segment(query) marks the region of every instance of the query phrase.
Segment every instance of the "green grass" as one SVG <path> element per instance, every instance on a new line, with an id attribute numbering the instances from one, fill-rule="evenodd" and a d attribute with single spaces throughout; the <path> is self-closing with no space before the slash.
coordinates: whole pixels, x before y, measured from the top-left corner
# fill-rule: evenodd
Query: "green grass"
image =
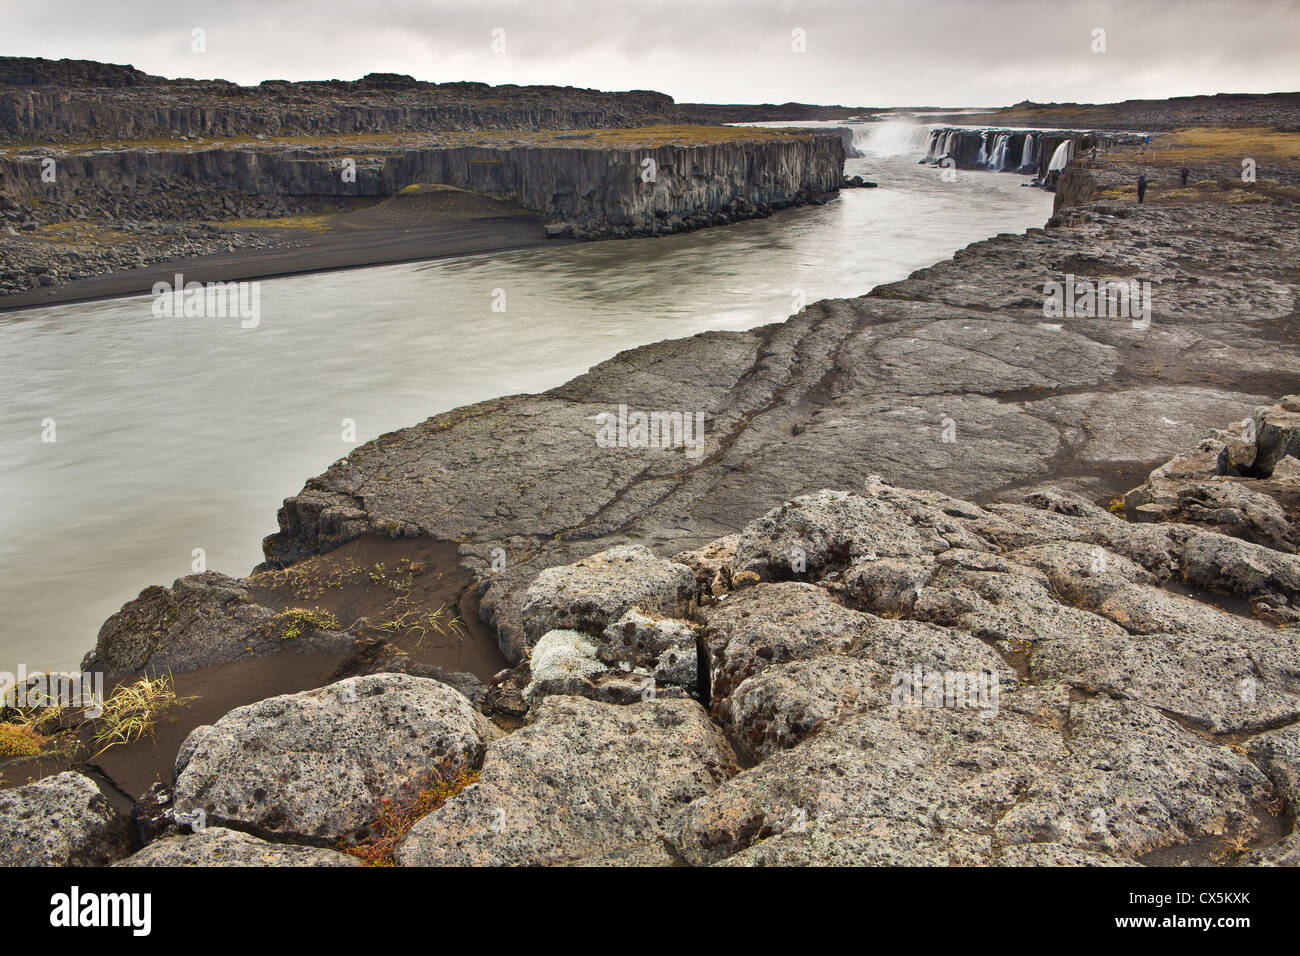
<path id="1" fill-rule="evenodd" d="M 102 715 L 97 719 L 93 741 L 101 747 L 94 756 L 98 756 L 113 747 L 130 743 L 153 732 L 159 715 L 171 707 L 186 700 L 177 697 L 171 674 L 154 678 L 143 677 L 131 684 L 120 688 L 104 702 Z"/>
<path id="2" fill-rule="evenodd" d="M 280 627 L 280 639 L 286 641 L 298 639 L 310 631 L 329 630 L 339 630 L 341 626 L 337 618 L 328 611 L 319 609 L 291 608 L 274 615 L 273 622 Z"/>

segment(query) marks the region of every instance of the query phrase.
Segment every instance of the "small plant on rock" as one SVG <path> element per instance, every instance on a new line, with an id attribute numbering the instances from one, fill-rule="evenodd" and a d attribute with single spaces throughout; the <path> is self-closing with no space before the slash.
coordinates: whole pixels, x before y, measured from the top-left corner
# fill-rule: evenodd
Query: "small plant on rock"
<path id="1" fill-rule="evenodd" d="M 362 860 L 366 866 L 384 867 L 396 865 L 394 854 L 396 847 L 416 823 L 429 813 L 441 807 L 451 798 L 479 780 L 479 770 L 453 770 L 444 766 L 434 773 L 430 780 L 417 789 L 411 788 L 398 799 L 386 799 L 381 803 L 364 839 L 352 844 L 340 841 L 339 849 Z"/>
<path id="2" fill-rule="evenodd" d="M 273 618 L 273 622 L 281 628 L 280 635 L 281 640 L 297 640 L 310 631 L 327 630 L 339 630 L 341 625 L 336 617 L 331 613 L 322 609 L 291 608 L 279 613 Z"/>

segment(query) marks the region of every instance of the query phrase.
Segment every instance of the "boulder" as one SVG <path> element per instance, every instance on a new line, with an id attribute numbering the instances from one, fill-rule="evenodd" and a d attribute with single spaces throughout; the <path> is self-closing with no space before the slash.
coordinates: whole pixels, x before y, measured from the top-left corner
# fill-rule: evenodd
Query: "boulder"
<path id="1" fill-rule="evenodd" d="M 1014 681 L 1014 676 L 990 646 L 966 633 L 921 622 L 885 618 L 843 607 L 824 587 L 794 582 L 761 583 L 733 594 L 716 606 L 702 609 L 712 674 L 712 701 L 723 720 L 730 722 L 726 701 L 742 682 L 774 665 L 830 654 L 846 654 L 872 661 L 892 672 L 911 672 L 917 664 L 926 670 L 993 671 L 1001 681 Z"/>
<path id="2" fill-rule="evenodd" d="M 691 622 L 649 614 L 634 607 L 603 631 L 596 654 L 607 665 L 625 670 L 641 670 L 650 674 L 658 685 L 675 685 L 695 692 L 699 684 L 698 661 L 699 632 Z"/>
<path id="3" fill-rule="evenodd" d="M 74 771 L 66 771 L 20 787 L 0 791 L 0 863 L 8 867 L 37 866 L 101 866 L 125 856 L 130 850 L 131 832 L 129 816 L 117 811 L 89 777 Z"/>
<path id="4" fill-rule="evenodd" d="M 889 701 L 893 682 L 891 671 L 872 661 L 839 654 L 826 655 L 774 665 L 743 681 L 731 695 L 726 712 L 730 735 L 742 757 L 752 763 L 762 761 L 776 752 L 800 744 L 821 722 L 865 706 L 883 706 Z"/>
<path id="5" fill-rule="evenodd" d="M 489 745 L 479 780 L 417 823 L 397 850 L 401 865 L 533 865 L 566 864 L 635 851 L 652 852 L 672 815 L 718 785 L 737 769 L 731 750 L 698 703 L 685 699 L 662 699 L 619 707 L 576 697 L 551 696 L 540 702 L 527 726 Z"/>
<path id="6" fill-rule="evenodd" d="M 1253 421 L 1257 451 L 1253 465 L 1256 472 L 1266 476 L 1272 474 L 1277 463 L 1287 456 L 1300 458 L 1300 395 L 1287 395 L 1275 405 L 1256 409 Z"/>
<path id="7" fill-rule="evenodd" d="M 937 708 L 868 708 L 831 721 L 794 748 L 778 751 L 679 812 L 667 836 L 675 851 L 691 864 L 838 865 L 971 865 L 989 861 L 993 848 L 990 819 L 996 808 L 1013 806 L 1019 792 L 1066 753 L 1057 716 L 1065 704 L 1064 694 L 1035 693 L 1031 710 L 1043 709 L 1045 716 L 1035 719 L 1005 713 L 990 721 L 966 711 Z"/>
<path id="8" fill-rule="evenodd" d="M 871 478 L 860 493 L 826 491 L 797 497 L 748 524 L 737 540 L 733 572 L 752 572 L 764 580 L 804 580 L 847 568 L 851 564 L 881 558 L 916 557 L 958 547 L 989 551 L 992 546 L 962 525 L 956 517 L 976 517 L 983 512 L 977 506 L 936 493 L 898 490 L 877 478 Z"/>
<path id="9" fill-rule="evenodd" d="M 676 615 L 685 611 L 694 593 L 695 576 L 691 568 L 656 557 L 646 547 L 626 545 L 614 547 L 563 566 L 548 568 L 539 573 L 527 591 L 522 613 L 524 628 L 530 643 L 534 643 L 550 630 L 572 629 L 596 636 L 634 606 L 649 612 Z"/>
<path id="10" fill-rule="evenodd" d="M 275 697 L 233 710 L 214 724 L 198 727 L 188 736 L 177 755 L 174 800 L 177 813 L 205 812 L 208 825 L 227 825 L 280 839 L 325 844 L 362 835 L 384 799 L 399 799 L 435 777 L 444 778 L 479 767 L 486 745 L 501 733 L 456 690 L 437 681 L 400 674 L 380 674 L 347 679 L 313 691 Z"/>
<path id="11" fill-rule="evenodd" d="M 1004 696 L 997 719 L 985 720 L 973 711 L 949 708 L 870 708 L 830 720 L 795 748 L 777 752 L 679 812 L 667 835 L 674 851 L 691 863 L 814 865 L 837 864 L 941 865 L 995 863 L 1008 847 L 1051 845 L 1051 850 L 1013 850 L 1010 860 L 1075 862 L 1132 861 L 1156 849 L 1238 837 L 1250 840 L 1258 831 L 1258 810 L 1273 794 L 1267 779 L 1245 757 L 1195 736 L 1143 704 L 1099 699 L 1070 702 L 1063 688 L 1035 687 Z"/>
<path id="12" fill-rule="evenodd" d="M 532 649 L 529 666 L 532 681 L 524 688 L 523 697 L 530 707 L 535 706 L 542 698 L 553 695 L 573 695 L 613 704 L 627 704 L 656 697 L 659 692 L 651 674 L 643 669 L 636 671 L 611 668 L 599 659 L 596 641 L 576 631 L 554 630 L 544 635 Z M 675 696 L 681 696 L 680 688 Z"/>
<path id="13" fill-rule="evenodd" d="M 353 645 L 353 636 L 343 631 L 306 627 L 295 637 L 288 639 L 273 610 L 254 603 L 244 582 L 212 571 L 177 579 L 170 589 L 151 585 L 103 624 L 95 647 L 82 661 L 82 669 L 117 676 L 146 668 L 150 673 L 181 673 L 205 667 L 278 652 L 289 646 L 319 650 L 345 650 Z"/>

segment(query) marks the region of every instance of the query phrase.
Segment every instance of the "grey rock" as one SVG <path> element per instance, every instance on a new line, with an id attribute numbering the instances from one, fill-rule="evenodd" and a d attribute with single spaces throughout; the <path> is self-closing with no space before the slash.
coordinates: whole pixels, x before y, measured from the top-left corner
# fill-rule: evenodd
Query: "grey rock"
<path id="1" fill-rule="evenodd" d="M 865 706 L 883 706 L 889 702 L 893 679 L 890 671 L 872 661 L 840 654 L 825 655 L 774 665 L 743 681 L 732 693 L 725 712 L 728 719 L 730 736 L 743 757 L 752 763 L 760 762 L 777 751 L 798 745 L 821 722 Z"/>
<path id="2" fill-rule="evenodd" d="M 66 771 L 20 787 L 0 791 L 0 863 L 9 867 L 32 866 L 101 866 L 125 856 L 130 848 L 130 822 L 127 816 L 117 811 L 89 777 L 74 771 Z"/>
<path id="3" fill-rule="evenodd" d="M 114 865 L 129 867 L 217 866 L 256 867 L 335 867 L 360 866 L 357 858 L 330 849 L 269 842 L 247 834 L 222 827 L 214 826 L 199 829 L 191 834 L 166 836 Z"/>
<path id="4" fill-rule="evenodd" d="M 792 582 L 763 583 L 735 593 L 715 607 L 702 609 L 711 661 L 714 706 L 726 719 L 726 700 L 742 682 L 772 666 L 791 661 L 806 660 L 825 654 L 847 654 L 875 662 L 892 672 L 910 672 L 918 664 L 925 670 L 994 671 L 1003 680 L 1014 680 L 1009 669 L 989 646 L 968 634 L 922 622 L 888 619 L 849 609 L 835 602 L 826 590 L 815 585 Z"/>
<path id="5" fill-rule="evenodd" d="M 872 478 L 861 494 L 827 491 L 796 498 L 747 525 L 737 541 L 733 571 L 754 573 L 764 580 L 797 580 L 807 573 L 818 577 L 861 561 L 933 554 L 956 546 L 988 551 L 991 547 L 950 516 L 949 511 L 973 517 L 979 512 L 973 505 L 937 494 L 898 490 L 881 481 Z"/>
<path id="6" fill-rule="evenodd" d="M 1286 456 L 1300 458 L 1300 395 L 1287 395 L 1275 405 L 1257 409 L 1254 418 L 1254 427 L 1257 452 L 1254 467 L 1264 474 L 1272 474 L 1275 465 Z"/>
<path id="7" fill-rule="evenodd" d="M 405 797 L 434 775 L 452 775 L 478 767 L 487 743 L 501 734 L 465 697 L 441 682 L 398 674 L 381 674 L 347 679 L 313 691 L 275 697 L 231 711 L 214 724 L 197 727 L 185 740 L 176 759 L 175 808 L 181 814 L 204 810 L 208 825 L 228 824 L 257 833 L 306 842 L 329 843 L 361 834 L 384 799 Z"/>
<path id="8" fill-rule="evenodd" d="M 319 650 L 345 650 L 352 646 L 354 638 L 345 631 L 311 630 L 291 642 L 275 624 L 275 612 L 254 602 L 244 582 L 210 571 L 178 579 L 171 588 L 151 586 L 107 620 L 100 630 L 96 646 L 82 661 L 83 671 L 103 671 L 111 677 L 147 668 L 150 673 L 181 673 L 205 667 L 279 652 L 289 646 Z"/>
<path id="9" fill-rule="evenodd" d="M 963 709 L 870 709 L 832 720 L 796 747 L 776 753 L 690 805 L 676 817 L 667 837 L 677 853 L 692 863 L 953 865 L 995 862 L 1007 847 L 1054 845 L 1052 850 L 1012 850 L 1009 862 L 1048 858 L 1066 862 L 1104 862 L 1099 856 L 1131 861 L 1158 848 L 1255 833 L 1255 807 L 1272 793 L 1267 780 L 1246 758 L 1200 739 L 1142 705 L 1099 699 L 1070 703 L 1061 691 L 1036 687 L 1005 696 L 997 716 L 988 720 Z"/>
<path id="10" fill-rule="evenodd" d="M 1293 833 L 1276 844 L 1250 852 L 1243 860 L 1244 865 L 1253 866 L 1294 867 L 1300 867 L 1300 833 Z"/>
<path id="11" fill-rule="evenodd" d="M 1246 746 L 1248 754 L 1264 771 L 1272 781 L 1278 796 L 1282 798 L 1287 806 L 1294 808 L 1300 801 L 1300 726 L 1292 726 L 1254 737 Z"/>
<path id="12" fill-rule="evenodd" d="M 694 574 L 691 569 L 656 557 L 648 549 L 638 546 L 620 546 L 582 559 L 570 565 L 547 569 L 540 573 L 529 589 L 522 611 L 525 632 L 532 643 L 547 632 L 558 629 L 573 629 L 597 636 L 634 606 L 649 611 L 672 615 L 684 612 L 694 594 Z"/>
<path id="13" fill-rule="evenodd" d="M 1110 867 L 1140 865 L 1077 847 L 1053 843 L 1033 843 L 1006 846 L 999 850 L 996 861 L 1000 866 L 1035 867 L 1054 867 L 1067 866 L 1090 867 Z"/>
<path id="14" fill-rule="evenodd" d="M 690 805 L 675 818 L 667 838 L 677 853 L 695 865 L 727 860 L 739 864 L 822 865 L 970 865 L 988 861 L 993 851 L 990 818 L 1017 801 L 1017 794 L 1062 758 L 1066 750 L 1058 726 L 1065 696 L 1036 693 L 1033 707 L 1046 711 L 1041 719 L 1003 713 L 991 721 L 962 710 L 884 707 L 856 712 L 830 722 L 794 748 L 777 752 Z"/>
<path id="15" fill-rule="evenodd" d="M 698 653 L 699 634 L 696 626 L 684 620 L 655 616 L 634 607 L 604 630 L 599 642 L 597 655 L 607 665 L 629 669 L 643 669 L 651 673 L 657 684 L 673 685 L 695 690 L 699 684 Z"/>
<path id="16" fill-rule="evenodd" d="M 675 812 L 718 785 L 736 770 L 733 753 L 698 703 L 688 700 L 665 700 L 617 706 L 574 697 L 551 696 L 540 702 L 527 726 L 489 745 L 479 780 L 417 823 L 397 850 L 401 865 L 538 865 L 574 863 L 587 858 L 602 858 L 654 844 Z"/>
<path id="17" fill-rule="evenodd" d="M 1068 752 L 1046 773 L 1036 778 L 998 821 L 993 831 L 999 840 L 1009 843 L 1055 842 L 1134 859 L 1160 848 L 1235 836 L 1252 837 L 1256 831 L 1255 810 L 1273 796 L 1268 780 L 1248 759 L 1226 748 L 1200 739 L 1150 708 L 1136 703 L 1097 698 L 1070 704 Z"/>

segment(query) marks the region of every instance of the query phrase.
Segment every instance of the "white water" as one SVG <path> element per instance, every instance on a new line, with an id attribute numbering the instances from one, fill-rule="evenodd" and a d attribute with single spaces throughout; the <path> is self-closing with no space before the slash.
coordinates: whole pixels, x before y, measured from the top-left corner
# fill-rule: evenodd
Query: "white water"
<path id="1" fill-rule="evenodd" d="M 848 124 L 853 131 L 853 145 L 862 152 L 881 157 L 914 156 L 924 155 L 934 127 L 900 120 L 893 120 L 877 123 Z M 774 126 L 781 124 L 753 124 Z"/>
<path id="2" fill-rule="evenodd" d="M 1020 167 L 1024 168 L 1034 161 L 1034 134 L 1028 134 L 1025 139 L 1020 162 Z"/>
<path id="3" fill-rule="evenodd" d="M 1068 164 L 1071 153 L 1072 141 L 1063 141 L 1054 152 L 1048 164 L 1047 171 L 1050 172 L 1061 170 Z"/>
<path id="4" fill-rule="evenodd" d="M 72 668 L 91 646 L 102 621 L 145 587 L 190 573 L 193 548 L 205 548 L 207 568 L 241 576 L 260 560 L 260 538 L 274 530 L 278 503 L 353 447 L 341 441 L 341 419 L 354 418 L 361 442 L 470 401 L 556 386 L 624 348 L 710 329 L 743 329 L 787 318 L 795 288 L 811 300 L 860 294 L 946 257 L 974 240 L 1044 224 L 1052 197 L 1011 174 L 964 171 L 955 183 L 942 182 L 939 170 L 918 164 L 927 142 L 925 127 L 884 124 L 860 131 L 870 155 L 846 164 L 846 171 L 881 183 L 878 189 L 849 190 L 829 205 L 786 211 L 770 219 L 658 239 L 590 243 L 262 282 L 260 328 L 243 330 L 236 321 L 154 318 L 147 296 L 0 315 L 0 440 L 0 494 L 5 502 L 0 534 L 0 670 Z M 55 418 L 57 443 L 41 443 L 42 419 Z M 492 312 L 493 289 L 506 289 L 507 312 Z"/>

